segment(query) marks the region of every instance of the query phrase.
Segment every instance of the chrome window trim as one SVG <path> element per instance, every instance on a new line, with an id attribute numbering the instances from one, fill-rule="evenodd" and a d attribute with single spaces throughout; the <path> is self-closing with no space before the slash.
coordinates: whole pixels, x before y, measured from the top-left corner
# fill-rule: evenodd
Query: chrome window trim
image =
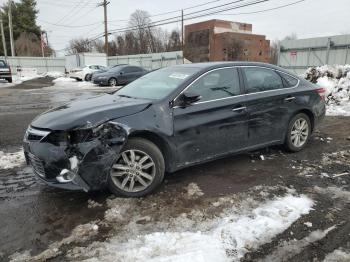
<path id="1" fill-rule="evenodd" d="M 257 92 L 245 94 L 236 95 L 236 96 L 227 97 L 216 99 L 205 101 L 193 103 L 192 105 L 202 104 L 206 103 L 219 101 L 228 99 L 232 99 L 237 97 L 246 96 L 263 93 L 270 92 L 274 92 L 278 91 L 285 90 L 293 89 L 299 86 L 300 82 L 300 80 L 294 76 L 290 74 L 277 69 L 267 67 L 263 66 L 251 65 L 236 65 L 234 66 L 228 66 L 217 68 L 210 70 L 199 76 L 191 82 L 188 86 L 183 89 L 175 99 L 173 99 L 173 103 L 196 81 L 200 79 L 202 77 L 211 72 L 222 69 L 233 68 L 237 68 L 254 67 L 266 69 L 282 73 L 292 77 L 298 81 L 296 85 L 295 86 L 277 89 Z M 180 106 L 175 106 L 172 108 L 180 108 Z"/>

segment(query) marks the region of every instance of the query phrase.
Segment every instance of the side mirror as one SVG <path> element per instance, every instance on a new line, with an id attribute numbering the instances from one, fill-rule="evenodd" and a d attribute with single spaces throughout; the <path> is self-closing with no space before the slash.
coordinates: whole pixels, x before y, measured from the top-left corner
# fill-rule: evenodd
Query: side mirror
<path id="1" fill-rule="evenodd" d="M 185 91 L 182 95 L 182 105 L 185 107 L 190 105 L 194 103 L 199 101 L 201 98 L 202 97 L 198 94 L 191 92 Z"/>

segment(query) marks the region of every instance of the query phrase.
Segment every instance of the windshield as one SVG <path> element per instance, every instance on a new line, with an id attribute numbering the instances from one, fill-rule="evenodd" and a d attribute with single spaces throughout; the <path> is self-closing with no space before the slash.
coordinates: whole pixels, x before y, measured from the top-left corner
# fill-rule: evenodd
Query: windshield
<path id="1" fill-rule="evenodd" d="M 160 69 L 149 73 L 131 83 L 127 85 L 116 93 L 118 95 L 133 97 L 137 98 L 154 99 L 162 99 L 168 95 L 177 88 L 192 75 L 198 72 L 201 68 L 181 67 L 170 67 L 168 68 Z"/>

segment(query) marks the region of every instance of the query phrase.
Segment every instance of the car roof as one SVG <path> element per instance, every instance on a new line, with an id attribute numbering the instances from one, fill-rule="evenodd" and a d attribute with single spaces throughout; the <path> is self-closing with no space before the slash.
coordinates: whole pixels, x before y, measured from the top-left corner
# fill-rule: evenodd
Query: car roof
<path id="1" fill-rule="evenodd" d="M 266 63 L 258 62 L 237 61 L 228 61 L 226 62 L 208 62 L 198 63 L 194 63 L 179 65 L 180 66 L 189 67 L 206 68 L 216 67 L 235 66 L 259 66 L 275 68 L 281 68 L 274 65 Z"/>

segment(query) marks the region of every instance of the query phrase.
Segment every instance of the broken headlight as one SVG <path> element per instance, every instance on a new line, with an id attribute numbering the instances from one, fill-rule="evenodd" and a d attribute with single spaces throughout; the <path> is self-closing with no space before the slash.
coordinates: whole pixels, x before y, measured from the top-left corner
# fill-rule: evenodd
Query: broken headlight
<path id="1" fill-rule="evenodd" d="M 51 143 L 51 144 L 59 146 L 62 145 L 66 145 L 69 139 L 67 132 L 61 131 L 53 131 L 43 139 L 43 142 Z"/>

